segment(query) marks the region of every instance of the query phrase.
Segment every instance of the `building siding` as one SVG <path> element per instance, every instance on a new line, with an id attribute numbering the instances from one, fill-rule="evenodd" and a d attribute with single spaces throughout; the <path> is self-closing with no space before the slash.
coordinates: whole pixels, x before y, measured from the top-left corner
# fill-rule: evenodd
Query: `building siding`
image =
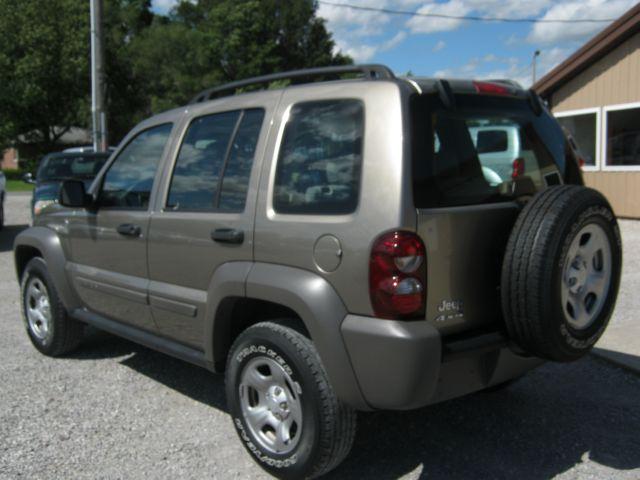
<path id="1" fill-rule="evenodd" d="M 640 172 L 584 172 L 584 178 L 587 185 L 600 191 L 606 196 L 611 204 L 613 209 L 617 216 L 629 218 L 640 218 L 640 196 L 637 191 L 640 186 Z"/>
<path id="2" fill-rule="evenodd" d="M 604 57 L 554 92 L 551 98 L 551 105 L 554 112 L 568 111 L 587 108 L 629 103 L 640 101 L 640 37 L 640 32 L 630 38 Z"/>
<path id="3" fill-rule="evenodd" d="M 559 112 L 640 102 L 640 32 L 625 42 L 553 93 L 551 99 L 552 112 Z M 584 173 L 585 183 L 603 193 L 609 200 L 618 217 L 640 218 L 640 171 L 590 171 Z"/>

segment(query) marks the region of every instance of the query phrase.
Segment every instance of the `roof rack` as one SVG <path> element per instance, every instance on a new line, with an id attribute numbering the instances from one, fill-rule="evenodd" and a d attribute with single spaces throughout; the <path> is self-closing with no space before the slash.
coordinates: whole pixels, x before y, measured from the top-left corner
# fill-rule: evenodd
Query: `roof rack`
<path id="1" fill-rule="evenodd" d="M 283 80 L 290 80 L 292 84 L 310 83 L 314 80 L 321 79 L 337 79 L 340 75 L 358 73 L 368 79 L 393 79 L 396 77 L 389 68 L 383 65 L 375 64 L 335 66 L 297 70 L 250 78 L 225 84 L 207 89 L 201 92 L 192 99 L 189 104 L 199 103 L 220 97 L 235 94 L 236 90 L 244 87 L 258 85 L 267 85 L 273 82 Z"/>

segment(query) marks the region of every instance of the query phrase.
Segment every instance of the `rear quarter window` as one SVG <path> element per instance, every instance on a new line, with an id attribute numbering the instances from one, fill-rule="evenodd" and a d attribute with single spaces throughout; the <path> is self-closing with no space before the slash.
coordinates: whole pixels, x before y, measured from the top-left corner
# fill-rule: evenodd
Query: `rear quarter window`
<path id="1" fill-rule="evenodd" d="M 355 211 L 358 201 L 362 159 L 364 124 L 364 107 L 361 101 L 353 99 L 340 99 L 299 103 L 291 108 L 289 118 L 284 131 L 276 168 L 274 200 L 274 210 L 279 213 L 292 214 L 347 214 Z"/>

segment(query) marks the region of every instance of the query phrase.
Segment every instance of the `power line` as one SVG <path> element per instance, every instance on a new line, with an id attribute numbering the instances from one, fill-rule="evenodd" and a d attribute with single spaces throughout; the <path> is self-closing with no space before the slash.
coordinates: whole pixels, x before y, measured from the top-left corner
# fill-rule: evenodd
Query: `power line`
<path id="1" fill-rule="evenodd" d="M 394 15 L 401 15 L 415 17 L 438 18 L 445 19 L 469 21 L 495 22 L 512 23 L 610 23 L 616 19 L 546 19 L 524 18 L 488 17 L 478 16 L 464 16 L 430 13 L 424 13 L 373 7 L 355 5 L 344 3 L 336 3 L 323 0 L 318 0 L 319 4 L 356 10 L 377 12 Z"/>

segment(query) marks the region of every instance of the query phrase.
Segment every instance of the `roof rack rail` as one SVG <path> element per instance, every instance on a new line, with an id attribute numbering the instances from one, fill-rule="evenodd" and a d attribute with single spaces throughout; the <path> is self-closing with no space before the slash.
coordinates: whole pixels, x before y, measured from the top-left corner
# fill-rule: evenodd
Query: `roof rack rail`
<path id="1" fill-rule="evenodd" d="M 290 80 L 292 84 L 310 83 L 313 79 L 338 77 L 345 74 L 356 73 L 362 74 L 363 78 L 374 79 L 394 79 L 395 75 L 387 66 L 376 64 L 366 64 L 362 65 L 357 65 L 335 66 L 305 69 L 279 73 L 245 79 L 225 84 L 207 89 L 196 95 L 188 104 L 199 103 L 220 97 L 235 94 L 236 90 L 244 87 L 256 85 L 267 85 L 273 82 L 283 80 Z"/>

